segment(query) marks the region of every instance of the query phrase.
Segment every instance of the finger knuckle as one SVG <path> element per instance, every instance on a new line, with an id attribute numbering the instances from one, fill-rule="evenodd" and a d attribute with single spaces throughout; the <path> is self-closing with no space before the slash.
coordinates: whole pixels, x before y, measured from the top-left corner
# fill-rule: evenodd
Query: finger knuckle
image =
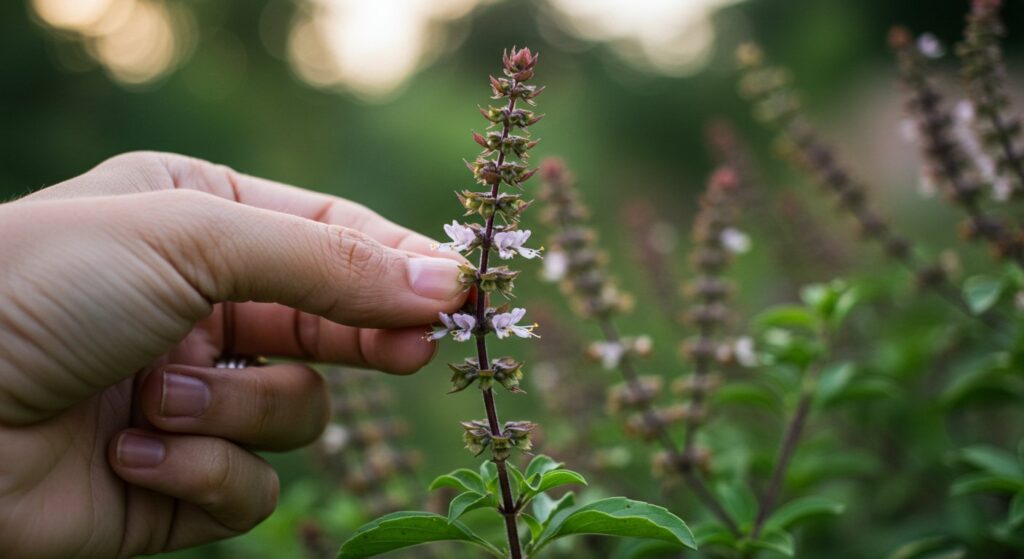
<path id="1" fill-rule="evenodd" d="M 113 156 L 103 161 L 98 167 L 103 168 L 133 168 L 158 162 L 160 158 L 166 155 L 154 151 L 138 150 L 123 153 Z"/>
<path id="2" fill-rule="evenodd" d="M 253 375 L 251 386 L 254 418 L 252 418 L 251 431 L 248 438 L 255 442 L 269 438 L 273 434 L 279 407 L 275 392 L 268 381 L 263 377 Z"/>
<path id="3" fill-rule="evenodd" d="M 209 462 L 204 474 L 201 478 L 199 492 L 206 495 L 205 502 L 201 503 L 205 508 L 216 509 L 222 509 L 230 500 L 234 493 L 233 484 L 236 477 L 237 464 L 234 458 L 234 449 L 225 443 L 214 445 L 209 455 Z"/>
<path id="4" fill-rule="evenodd" d="M 341 278 L 348 283 L 372 285 L 372 282 L 380 277 L 387 267 L 388 255 L 384 247 L 363 233 L 342 226 L 333 225 L 328 226 L 327 261 L 334 262 L 340 269 Z"/>

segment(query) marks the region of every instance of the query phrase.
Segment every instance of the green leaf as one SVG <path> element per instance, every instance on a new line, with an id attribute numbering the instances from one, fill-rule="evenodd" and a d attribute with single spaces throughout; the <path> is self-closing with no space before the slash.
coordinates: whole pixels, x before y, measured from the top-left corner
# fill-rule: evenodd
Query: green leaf
<path id="1" fill-rule="evenodd" d="M 480 465 L 479 470 L 480 475 L 486 486 L 486 492 L 496 493 L 497 489 L 498 481 L 497 467 L 491 460 L 487 460 Z"/>
<path id="2" fill-rule="evenodd" d="M 487 493 L 484 481 L 477 473 L 465 468 L 461 468 L 447 474 L 439 476 L 433 480 L 428 489 L 431 491 L 445 487 L 453 488 L 462 491 L 469 491 L 479 493 Z"/>
<path id="3" fill-rule="evenodd" d="M 971 311 L 975 314 L 982 314 L 991 308 L 999 299 L 1003 291 L 1005 285 L 1002 279 L 979 275 L 968 277 L 963 283 L 962 290 L 964 299 Z"/>
<path id="4" fill-rule="evenodd" d="M 734 534 L 726 526 L 719 522 L 715 521 L 705 521 L 694 526 L 693 531 L 696 540 L 699 547 L 702 548 L 709 546 L 718 545 L 731 547 L 735 546 L 737 540 Z"/>
<path id="5" fill-rule="evenodd" d="M 493 494 L 482 494 L 474 492 L 466 492 L 458 495 L 452 500 L 449 507 L 448 518 L 449 523 L 453 522 L 468 512 L 481 508 L 496 506 L 495 498 Z"/>
<path id="6" fill-rule="evenodd" d="M 545 527 L 549 521 L 559 512 L 575 505 L 575 494 L 569 491 L 560 498 L 556 500 L 543 493 L 536 496 L 532 503 L 532 509 L 536 517 Z"/>
<path id="7" fill-rule="evenodd" d="M 1014 497 L 1011 503 L 1008 520 L 1008 524 L 1013 528 L 1024 526 L 1024 492 L 1020 492 Z"/>
<path id="8" fill-rule="evenodd" d="M 1010 453 L 994 447 L 979 445 L 961 449 L 958 453 L 959 460 L 976 468 L 995 475 L 1014 476 L 1024 478 L 1024 470 L 1018 463 L 1017 457 Z"/>
<path id="9" fill-rule="evenodd" d="M 841 515 L 845 509 L 845 505 L 839 501 L 819 496 L 810 496 L 791 501 L 780 507 L 770 516 L 765 525 L 767 531 L 781 530 L 786 529 L 810 517 L 824 515 Z"/>
<path id="10" fill-rule="evenodd" d="M 551 458 L 545 455 L 536 455 L 528 465 L 525 472 L 525 477 L 529 479 L 536 475 L 542 475 L 550 471 L 564 467 L 563 463 L 557 462 Z"/>
<path id="11" fill-rule="evenodd" d="M 514 489 L 514 498 L 520 495 L 532 493 L 532 488 L 529 484 L 521 471 L 509 462 L 506 462 L 507 468 L 512 486 Z"/>
<path id="12" fill-rule="evenodd" d="M 728 382 L 714 391 L 712 395 L 713 401 L 716 407 L 722 405 L 745 405 L 761 407 L 771 410 L 777 410 L 781 407 L 777 397 L 766 387 L 749 382 Z"/>
<path id="13" fill-rule="evenodd" d="M 769 308 L 756 315 L 752 321 L 755 327 L 763 330 L 771 328 L 784 328 L 789 329 L 798 328 L 815 331 L 818 324 L 816 317 L 803 306 L 795 305 L 777 305 Z"/>
<path id="14" fill-rule="evenodd" d="M 336 559 L 359 559 L 376 556 L 390 551 L 432 542 L 445 541 L 461 541 L 482 547 L 496 557 L 503 557 L 501 550 L 480 537 L 459 521 L 450 524 L 445 517 L 431 513 L 415 511 L 404 511 L 386 515 L 363 526 L 347 541 L 340 548 Z"/>
<path id="15" fill-rule="evenodd" d="M 764 533 L 759 539 L 745 541 L 746 545 L 750 548 L 771 551 L 784 555 L 788 557 L 793 557 L 795 552 L 795 546 L 793 537 L 790 533 L 779 530 Z"/>
<path id="16" fill-rule="evenodd" d="M 960 478 L 955 481 L 951 488 L 951 494 L 955 496 L 960 496 L 973 493 L 986 492 L 1024 492 L 1024 480 L 1019 476 L 1010 476 L 987 474 L 972 474 Z"/>
<path id="17" fill-rule="evenodd" d="M 692 533 L 684 522 L 665 508 L 621 497 L 613 497 L 600 500 L 576 509 L 550 524 L 536 543 L 535 552 L 556 539 L 577 534 L 587 534 L 650 539 L 669 542 L 681 547 L 696 549 L 696 543 Z"/>
<path id="18" fill-rule="evenodd" d="M 543 531 L 543 526 L 536 518 L 529 514 L 525 513 L 521 513 L 519 516 L 527 525 L 530 531 L 531 536 L 530 540 L 531 542 L 537 539 Z"/>
<path id="19" fill-rule="evenodd" d="M 863 299 L 861 290 L 855 287 L 851 287 L 843 290 L 835 302 L 830 319 L 833 326 L 838 327 L 845 319 L 849 314 Z"/>
<path id="20" fill-rule="evenodd" d="M 954 547 L 955 541 L 951 538 L 947 536 L 930 536 L 921 539 L 906 543 L 895 550 L 893 553 L 889 555 L 888 559 L 921 559 L 925 557 L 932 558 L 937 557 L 963 557 L 963 552 L 962 548 Z M 940 556 L 932 555 L 940 551 L 944 554 Z M 960 555 L 953 555 L 959 551 Z"/>
<path id="21" fill-rule="evenodd" d="M 836 400 L 854 377 L 856 370 L 855 365 L 849 361 L 832 365 L 823 370 L 817 385 L 817 391 L 815 395 L 815 403 L 820 406 L 826 406 Z"/>
<path id="22" fill-rule="evenodd" d="M 749 524 L 754 521 L 757 510 L 757 498 L 749 487 L 744 483 L 736 481 L 719 483 L 716 488 L 716 492 L 721 499 L 723 505 L 732 517 L 741 524 Z"/>
<path id="23" fill-rule="evenodd" d="M 1006 373 L 1014 370 L 1012 355 L 1008 352 L 994 352 L 971 362 L 968 367 L 955 371 L 956 376 L 943 392 L 941 399 L 943 406 L 955 406 L 967 400 L 975 393 L 983 390 L 997 388 L 1001 383 L 1001 379 Z"/>
<path id="24" fill-rule="evenodd" d="M 1018 463 L 1023 471 L 1024 469 L 1024 441 L 1021 441 L 1018 447 Z"/>
<path id="25" fill-rule="evenodd" d="M 540 493 L 562 485 L 571 484 L 587 485 L 587 482 L 583 476 L 575 471 L 564 469 L 558 469 L 546 473 L 542 475 L 539 486 L 535 491 Z"/>
<path id="26" fill-rule="evenodd" d="M 817 283 L 803 286 L 800 290 L 800 297 L 803 302 L 823 315 L 828 315 L 838 296 L 835 291 L 827 284 Z"/>
<path id="27" fill-rule="evenodd" d="M 644 559 L 665 558 L 678 556 L 679 551 L 679 547 L 670 543 L 654 540 L 638 540 L 628 539 L 618 546 L 609 559 Z"/>

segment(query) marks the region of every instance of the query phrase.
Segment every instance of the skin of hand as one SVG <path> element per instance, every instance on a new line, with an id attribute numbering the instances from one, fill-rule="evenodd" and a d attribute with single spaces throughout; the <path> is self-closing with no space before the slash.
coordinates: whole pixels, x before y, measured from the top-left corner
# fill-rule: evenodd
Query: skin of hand
<path id="1" fill-rule="evenodd" d="M 329 401 L 322 378 L 300 361 L 336 362 L 402 374 L 416 371 L 430 360 L 436 348 L 422 339 L 426 324 L 460 307 L 465 297 L 457 285 L 458 257 L 431 252 L 431 240 L 394 224 L 356 203 L 236 173 L 225 167 L 185 157 L 158 153 L 131 153 L 107 161 L 85 174 L 0 207 L 0 549 L 7 558 L 131 557 L 188 547 L 244 533 L 273 512 L 279 484 L 274 470 L 252 451 L 291 449 L 315 441 L 329 417 Z M 295 359 L 281 364 L 238 370 L 211 367 L 226 345 L 237 352 Z"/>

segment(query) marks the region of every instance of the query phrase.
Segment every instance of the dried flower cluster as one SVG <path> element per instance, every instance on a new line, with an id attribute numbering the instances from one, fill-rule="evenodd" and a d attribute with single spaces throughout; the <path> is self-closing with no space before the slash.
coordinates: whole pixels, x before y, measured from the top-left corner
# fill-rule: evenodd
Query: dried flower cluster
<path id="1" fill-rule="evenodd" d="M 948 199 L 968 215 L 961 227 L 962 234 L 969 239 L 983 239 L 989 243 L 997 256 L 1024 264 L 1024 245 L 1019 234 L 1010 226 L 984 209 L 982 205 L 983 184 L 977 170 L 965 153 L 953 130 L 954 119 L 941 94 L 930 79 L 927 60 L 932 50 L 922 46 L 922 40 L 914 41 L 910 32 L 901 26 L 890 30 L 889 42 L 898 59 L 901 79 L 908 93 L 906 108 L 916 123 L 916 131 L 929 173 L 937 183 L 945 187 Z"/>
<path id="2" fill-rule="evenodd" d="M 520 559 L 522 555 L 516 522 L 519 511 L 513 496 L 506 462 L 514 448 L 527 452 L 531 447 L 531 434 L 537 426 L 530 421 L 510 421 L 502 424 L 498 418 L 493 389 L 495 382 L 514 393 L 520 393 L 519 382 L 522 378 L 522 363 L 511 357 L 489 358 L 486 337 L 492 333 L 499 339 L 515 336 L 522 338 L 535 337 L 533 324 L 522 324 L 526 309 L 491 305 L 491 296 L 496 292 L 510 299 L 519 272 L 504 265 L 491 266 L 492 253 L 504 261 L 519 257 L 530 259 L 540 256 L 540 250 L 525 247 L 532 232 L 519 228 L 520 215 L 529 205 L 521 193 L 523 183 L 536 172 L 527 167 L 528 152 L 538 143 L 529 138 L 527 129 L 542 118 L 522 106 L 531 105 L 544 88 L 528 84 L 533 77 L 538 57 L 527 48 L 513 49 L 503 57 L 503 77 L 490 77 L 493 99 L 504 100 L 504 104 L 480 110 L 493 129 L 485 134 L 474 133 L 473 138 L 484 150 L 468 167 L 484 191 L 465 190 L 457 194 L 466 216 L 478 216 L 483 223 L 452 223 L 443 227 L 451 241 L 438 246 L 438 250 L 456 251 L 467 256 L 479 250 L 477 265 L 463 264 L 460 281 L 465 288 L 474 292 L 461 312 L 440 316 L 441 321 L 427 337 L 435 341 L 450 335 L 456 341 L 475 340 L 477 355 L 448 366 L 452 369 L 452 392 L 462 391 L 474 384 L 482 391 L 487 418 L 462 422 L 466 447 L 477 456 L 488 450 L 497 468 L 502 499 L 498 509 L 504 517 L 512 559 Z M 502 192 L 502 184 L 512 188 L 511 192 Z"/>
<path id="3" fill-rule="evenodd" d="M 396 510 L 408 504 L 408 496 L 403 487 L 403 476 L 413 474 L 423 460 L 418 452 L 401 449 L 397 442 L 408 433 L 407 423 L 387 414 L 392 404 L 392 394 L 368 373 L 354 370 L 329 369 L 325 373 L 331 390 L 333 416 L 315 449 L 324 470 L 331 479 L 359 498 L 368 515 L 375 516 Z"/>
<path id="4" fill-rule="evenodd" d="M 1019 195 L 1024 191 L 1024 153 L 1021 140 L 1021 120 L 1012 113 L 1007 92 L 1007 74 L 1000 42 L 1007 32 L 999 16 L 1002 0 L 974 0 L 969 13 L 963 41 L 957 47 L 956 52 L 963 61 L 962 74 L 970 99 L 960 112 L 972 115 L 975 129 L 985 145 L 995 157 L 975 157 L 984 179 L 991 182 L 996 192 Z"/>
<path id="5" fill-rule="evenodd" d="M 565 265 L 547 269 L 547 278 L 552 281 L 559 281 L 563 291 L 572 301 L 574 308 L 581 316 L 593 320 L 601 330 L 602 340 L 592 343 L 587 353 L 605 368 L 618 370 L 625 382 L 609 389 L 608 406 L 613 413 L 628 413 L 626 420 L 627 432 L 644 440 L 656 441 L 664 451 L 655 462 L 656 466 L 678 472 L 694 493 L 732 532 L 739 534 L 739 528 L 706 486 L 694 460 L 698 453 L 684 455 L 669 432 L 671 425 L 691 422 L 695 408 L 685 403 L 658 408 L 654 403 L 662 391 L 662 377 L 637 373 L 634 361 L 651 355 L 652 345 L 648 336 L 622 337 L 614 321 L 615 316 L 633 305 L 631 298 L 620 291 L 607 271 L 607 258 L 597 246 L 597 234 L 588 225 L 589 212 L 580 200 L 572 176 L 560 160 L 550 159 L 541 164 L 543 185 L 539 198 L 546 204 L 542 218 L 551 229 L 549 261 L 556 253 Z"/>
<path id="6" fill-rule="evenodd" d="M 707 402 L 710 392 L 722 383 L 722 372 L 714 369 L 737 363 L 752 366 L 757 363 L 749 337 L 730 343 L 722 339 L 723 328 L 729 318 L 729 310 L 726 303 L 732 290 L 732 285 L 723 275 L 734 253 L 746 252 L 749 248 L 749 239 L 736 228 L 738 209 L 737 200 L 738 178 L 731 168 L 721 168 L 712 173 L 705 193 L 700 200 L 700 210 L 693 224 L 692 235 L 693 247 L 690 260 L 695 275 L 686 285 L 686 295 L 692 303 L 684 318 L 697 334 L 684 342 L 682 351 L 693 367 L 691 375 L 678 379 L 673 385 L 673 391 L 682 398 L 688 399 L 683 457 L 692 462 L 708 454 L 697 448 L 697 432 L 707 417 Z"/>
<path id="7" fill-rule="evenodd" d="M 778 130 L 776 140 L 779 153 L 798 169 L 808 174 L 819 184 L 834 194 L 839 210 L 851 216 L 858 224 L 863 235 L 883 248 L 888 256 L 909 270 L 915 277 L 919 284 L 931 290 L 961 311 L 970 315 L 942 266 L 937 263 L 928 263 L 916 253 L 907 238 L 895 232 L 891 224 L 868 205 L 868 188 L 857 182 L 837 158 L 832 148 L 819 136 L 802 110 L 798 95 L 791 85 L 791 77 L 785 69 L 766 65 L 762 51 L 757 45 L 746 43 L 737 50 L 737 58 L 743 73 L 740 85 L 741 93 L 753 102 L 756 118 Z"/>
<path id="8" fill-rule="evenodd" d="M 743 140 L 731 122 L 722 118 L 713 118 L 705 127 L 706 142 L 709 152 L 718 165 L 733 169 L 742 187 L 739 198 L 747 223 L 753 222 L 763 236 L 776 240 L 771 247 L 793 283 L 793 292 L 800 286 L 820 279 L 823 274 L 836 274 L 849 268 L 849 246 L 822 223 L 821 219 L 808 208 L 805 201 L 792 189 L 772 190 L 749 147 Z"/>

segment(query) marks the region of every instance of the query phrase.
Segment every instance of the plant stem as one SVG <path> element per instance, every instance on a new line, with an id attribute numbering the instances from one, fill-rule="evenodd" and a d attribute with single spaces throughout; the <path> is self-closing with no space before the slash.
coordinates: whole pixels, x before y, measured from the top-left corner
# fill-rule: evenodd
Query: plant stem
<path id="1" fill-rule="evenodd" d="M 695 358 L 694 380 L 695 386 L 691 400 L 693 413 L 688 417 L 685 430 L 683 456 L 692 457 L 696 442 L 696 435 L 702 422 L 699 411 L 704 404 L 706 393 L 702 383 L 708 373 L 708 359 L 704 357 Z M 703 323 L 699 329 L 698 344 L 710 339 L 710 328 Z"/>
<path id="2" fill-rule="evenodd" d="M 492 461 L 497 469 L 502 500 L 502 504 L 499 511 L 504 518 L 511 559 L 522 559 L 523 555 L 518 533 L 517 518 L 518 514 L 513 498 L 505 459 L 497 459 L 492 456 Z M 479 369 L 484 370 L 490 368 L 486 340 L 486 330 L 484 326 L 489 298 L 486 292 L 478 286 L 476 292 L 476 317 L 478 329 L 476 333 L 476 339 Z M 484 275 L 488 270 L 495 216 L 493 213 L 486 221 L 485 231 L 481 242 L 478 275 Z M 492 388 L 482 390 L 489 428 L 493 437 L 500 437 L 502 432 Z M 497 199 L 501 181 L 499 177 L 491 186 L 491 197 Z M 500 170 L 505 158 L 505 152 L 500 150 L 495 166 Z M 515 97 L 511 95 L 506 110 L 506 114 L 514 110 L 516 101 Z M 510 126 L 504 125 L 502 132 L 502 140 L 506 139 L 510 132 Z"/>
<path id="3" fill-rule="evenodd" d="M 742 535 L 737 524 L 693 468 L 689 456 L 681 453 L 662 422 L 655 414 L 646 398 L 640 398 L 642 416 L 648 428 L 652 431 L 665 452 L 669 454 L 672 466 L 677 469 L 692 492 L 727 529 L 737 537 Z M 638 374 L 628 356 L 622 356 L 618 368 L 631 392 L 642 396 L 645 389 L 639 378 Z M 604 317 L 596 319 L 606 341 L 617 344 L 621 343 L 621 337 L 611 319 Z"/>
<path id="4" fill-rule="evenodd" d="M 811 133 L 784 128 L 786 134 L 794 138 L 795 145 L 818 172 L 818 181 L 840 194 L 848 188 L 845 183 L 836 178 L 849 176 L 839 165 L 832 153 L 831 149 Z M 977 320 L 992 329 L 999 330 L 1005 321 L 995 310 L 980 314 L 973 313 L 966 305 L 955 286 L 943 275 L 935 281 L 924 281 L 922 284 L 964 315 Z M 869 233 L 867 237 L 881 245 L 887 255 L 920 280 L 922 272 L 925 268 L 912 250 L 895 254 L 888 250 L 886 244 L 891 238 L 892 233 L 888 232 L 883 235 Z M 872 225 L 883 220 L 864 205 L 846 210 L 864 231 L 871 231 Z"/>
<path id="5" fill-rule="evenodd" d="M 810 412 L 818 376 L 823 365 L 820 359 L 808 373 L 796 409 L 787 426 L 769 484 L 759 503 L 757 515 L 751 533 L 751 538 L 758 538 L 774 506 L 782 487 L 786 471 L 799 443 Z"/>

